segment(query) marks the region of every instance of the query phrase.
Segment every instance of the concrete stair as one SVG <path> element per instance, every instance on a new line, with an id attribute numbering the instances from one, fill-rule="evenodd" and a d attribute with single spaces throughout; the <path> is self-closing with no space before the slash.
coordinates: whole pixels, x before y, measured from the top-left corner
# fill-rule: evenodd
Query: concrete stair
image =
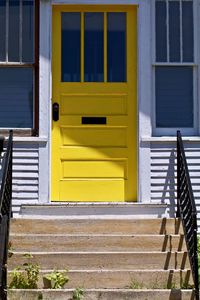
<path id="1" fill-rule="evenodd" d="M 27 218 L 12 219 L 10 239 L 13 250 L 13 256 L 9 259 L 8 268 L 9 266 L 8 283 L 11 279 L 11 272 L 15 267 L 23 265 L 28 260 L 23 254 L 32 253 L 31 262 L 40 264 L 40 278 L 38 284 L 38 290 L 8 290 L 8 299 L 13 300 L 51 299 L 62 300 L 68 300 L 73 299 L 73 290 L 79 287 L 83 288 L 84 292 L 83 300 L 130 300 L 134 299 L 151 300 L 165 299 L 176 300 L 194 300 L 194 293 L 192 289 L 193 282 L 181 224 L 179 219 L 170 218 L 144 219 L 91 219 L 78 219 L 58 219 Z M 68 269 L 69 281 L 62 290 L 52 290 L 44 289 L 43 276 L 55 269 L 62 271 Z"/>

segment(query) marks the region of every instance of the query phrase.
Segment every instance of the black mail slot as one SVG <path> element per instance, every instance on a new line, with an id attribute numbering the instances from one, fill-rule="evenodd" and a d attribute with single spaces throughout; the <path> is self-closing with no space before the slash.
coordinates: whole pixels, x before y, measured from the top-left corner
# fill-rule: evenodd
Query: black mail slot
<path id="1" fill-rule="evenodd" d="M 82 117 L 82 124 L 92 124 L 99 125 L 106 124 L 107 122 L 106 117 Z"/>

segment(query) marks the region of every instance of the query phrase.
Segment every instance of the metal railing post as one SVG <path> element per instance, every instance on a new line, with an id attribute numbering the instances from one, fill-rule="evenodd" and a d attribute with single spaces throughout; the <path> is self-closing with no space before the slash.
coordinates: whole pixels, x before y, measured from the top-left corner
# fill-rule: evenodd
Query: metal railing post
<path id="1" fill-rule="evenodd" d="M 177 217 L 180 217 L 182 222 L 186 243 L 190 264 L 194 283 L 195 291 L 195 296 L 196 300 L 199 300 L 199 285 L 198 264 L 197 241 L 197 214 L 196 207 L 193 194 L 191 182 L 189 174 L 187 162 L 186 160 L 184 148 L 180 131 L 177 131 Z"/>
<path id="2" fill-rule="evenodd" d="M 5 300 L 7 299 L 7 262 L 8 256 L 9 234 L 10 220 L 12 213 L 12 163 L 13 141 L 13 132 L 10 130 L 7 144 L 7 148 L 3 158 L 2 167 L 2 180 L 0 190 L 0 299 Z"/>

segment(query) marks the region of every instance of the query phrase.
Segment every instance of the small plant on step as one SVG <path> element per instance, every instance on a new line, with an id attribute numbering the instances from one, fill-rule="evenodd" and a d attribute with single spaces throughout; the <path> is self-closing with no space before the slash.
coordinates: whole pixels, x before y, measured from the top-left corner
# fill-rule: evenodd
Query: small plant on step
<path id="1" fill-rule="evenodd" d="M 73 296 L 72 300 L 79 300 L 83 299 L 84 295 L 84 289 L 82 288 L 78 288 L 80 287 L 76 288 L 73 292 Z"/>
<path id="2" fill-rule="evenodd" d="M 48 274 L 47 274 L 43 277 L 44 287 L 47 288 L 55 289 L 59 289 L 63 288 L 65 284 L 69 281 L 69 277 L 67 275 L 68 270 L 62 271 L 54 270 L 54 271 Z"/>
<path id="3" fill-rule="evenodd" d="M 26 289 L 27 287 L 27 281 L 25 277 L 25 276 L 21 270 L 21 269 L 22 268 L 18 267 L 14 269 L 11 274 L 11 279 L 12 277 L 9 287 L 11 289 Z"/>
<path id="4" fill-rule="evenodd" d="M 142 283 L 137 281 L 138 280 L 131 279 L 131 281 L 128 287 L 130 289 L 142 289 L 143 288 L 143 284 Z"/>
<path id="5" fill-rule="evenodd" d="M 159 289 L 160 285 L 158 277 L 157 277 L 153 280 L 155 281 L 152 281 L 150 288 L 153 289 Z M 163 287 L 164 289 L 164 285 L 163 283 Z"/>
<path id="6" fill-rule="evenodd" d="M 198 259 L 198 266 L 199 280 L 199 286 L 200 284 L 200 235 L 198 235 L 197 238 L 197 245 Z"/>
<path id="7" fill-rule="evenodd" d="M 28 262 L 24 263 L 22 267 L 19 267 L 15 268 L 11 274 L 11 278 L 12 278 L 10 283 L 9 288 L 14 289 L 37 289 L 37 285 L 39 278 L 39 265 L 31 262 L 30 260 L 33 256 L 30 254 L 25 254 L 24 257 L 28 258 Z"/>
<path id="8" fill-rule="evenodd" d="M 197 238 L 197 249 L 199 256 L 200 254 L 200 235 L 198 235 Z"/>
<path id="9" fill-rule="evenodd" d="M 8 244 L 8 257 L 11 258 L 13 256 L 13 252 L 14 250 L 12 246 L 12 241 L 9 241 Z"/>
<path id="10" fill-rule="evenodd" d="M 180 286 L 182 290 L 183 289 L 192 289 L 195 287 L 193 285 L 185 281 L 186 282 L 182 282 Z"/>

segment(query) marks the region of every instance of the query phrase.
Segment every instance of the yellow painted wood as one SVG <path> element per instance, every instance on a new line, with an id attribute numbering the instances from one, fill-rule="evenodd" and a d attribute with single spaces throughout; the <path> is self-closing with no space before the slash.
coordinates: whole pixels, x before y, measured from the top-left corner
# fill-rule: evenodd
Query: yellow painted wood
<path id="1" fill-rule="evenodd" d="M 60 101 L 60 115 L 80 115 L 80 111 L 86 115 L 123 115 L 127 114 L 128 94 L 115 94 L 117 95 L 111 94 L 82 94 L 70 95 L 62 94 Z M 77 101 L 79 104 L 77 107 Z"/>
<path id="2" fill-rule="evenodd" d="M 63 178 L 117 178 L 125 178 L 126 170 L 126 161 L 93 161 L 89 160 L 91 161 L 65 161 L 62 163 L 63 167 Z"/>
<path id="3" fill-rule="evenodd" d="M 109 161 L 111 156 L 113 161 L 114 160 L 122 160 L 128 158 L 128 150 L 126 147 L 125 149 L 120 147 L 112 148 L 114 147 L 103 147 L 99 148 L 95 147 L 83 147 L 79 146 L 79 147 L 75 146 L 67 147 L 61 146 L 59 150 L 59 156 L 63 161 L 66 160 L 88 160 L 88 156 L 91 160 L 100 160 Z"/>
<path id="4" fill-rule="evenodd" d="M 62 144 L 62 145 L 67 146 L 80 146 L 91 147 L 89 146 L 96 147 L 126 147 L 127 145 L 127 129 L 114 126 L 111 128 L 112 127 L 98 126 L 98 124 L 95 128 L 95 126 L 79 126 L 77 127 L 73 126 L 69 128 L 61 128 Z"/>
<path id="5" fill-rule="evenodd" d="M 97 180 L 97 179 L 80 180 L 61 180 L 59 185 L 60 193 L 60 199 L 65 199 L 65 201 L 94 201 L 94 196 L 96 201 L 115 201 L 120 201 L 118 202 L 124 201 L 125 185 L 125 181 L 122 179 L 111 179 L 113 180 L 107 179 L 101 179 Z M 79 189 L 82 191 L 78 193 Z M 66 194 L 66 190 L 69 192 Z"/>
<path id="6" fill-rule="evenodd" d="M 136 201 L 137 197 L 137 6 L 116 6 L 112 5 L 106 6 L 94 6 L 90 5 L 80 6 L 65 5 L 61 6 L 53 6 L 53 56 L 52 60 L 53 86 L 53 102 L 58 102 L 60 106 L 60 118 L 58 122 L 52 122 L 52 190 L 51 195 L 53 201 Z M 83 82 L 84 72 L 84 46 L 83 16 L 84 12 L 104 12 L 104 28 L 107 27 L 105 16 L 107 12 L 127 12 L 127 83 L 111 83 L 107 82 L 107 62 L 105 58 L 104 63 L 104 83 L 87 83 Z M 71 83 L 61 82 L 61 12 L 78 12 L 82 14 L 81 22 L 82 26 L 81 37 L 81 83 Z M 81 125 L 82 116 L 103 116 L 107 118 L 107 125 Z M 104 33 L 104 55 L 106 55 L 107 47 L 106 43 L 108 34 Z"/>

